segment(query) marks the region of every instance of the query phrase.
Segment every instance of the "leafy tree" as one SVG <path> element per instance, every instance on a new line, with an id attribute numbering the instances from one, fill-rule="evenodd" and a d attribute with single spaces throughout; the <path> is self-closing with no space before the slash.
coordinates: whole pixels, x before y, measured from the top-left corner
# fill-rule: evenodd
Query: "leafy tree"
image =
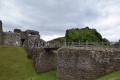
<path id="1" fill-rule="evenodd" d="M 102 38 L 101 34 L 96 31 L 96 29 L 91 29 L 88 27 L 84 27 L 86 28 L 77 29 L 79 28 L 71 29 L 67 30 L 66 32 L 66 36 L 64 36 L 68 39 L 75 41 L 79 41 L 79 40 L 83 42 L 90 41 L 88 42 L 99 41 L 108 41 L 108 40 L 104 38 L 102 40 Z"/>
<path id="2" fill-rule="evenodd" d="M 82 42 L 87 42 L 85 41 L 93 42 L 97 41 L 101 42 L 101 41 L 105 42 L 109 41 L 105 38 L 102 38 L 101 34 L 99 32 L 98 33 L 96 29 L 91 29 L 88 27 L 84 27 L 86 28 L 80 28 L 82 29 L 77 28 L 69 29 L 66 30 L 65 37 L 62 37 L 54 39 L 50 41 L 48 41 L 52 43 L 56 41 L 63 42 L 66 40 L 71 40 L 77 42 L 80 40 Z"/>

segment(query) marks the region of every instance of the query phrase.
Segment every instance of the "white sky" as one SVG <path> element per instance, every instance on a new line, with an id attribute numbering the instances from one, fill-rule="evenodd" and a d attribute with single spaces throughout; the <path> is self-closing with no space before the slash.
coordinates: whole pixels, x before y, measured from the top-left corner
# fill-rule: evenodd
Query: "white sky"
<path id="1" fill-rule="evenodd" d="M 119 36 L 120 32 L 120 0 L 0 0 L 0 20 L 2 20 L 3 24 L 3 31 L 13 31 L 15 28 L 20 29 L 23 31 L 27 30 L 28 29 L 39 31 L 41 38 L 47 41 L 55 38 L 65 36 L 65 33 L 66 29 L 75 28 L 82 28 L 86 26 L 88 26 L 91 28 L 95 28 L 103 37 L 108 39 L 110 41 L 118 41 L 120 38 Z"/>

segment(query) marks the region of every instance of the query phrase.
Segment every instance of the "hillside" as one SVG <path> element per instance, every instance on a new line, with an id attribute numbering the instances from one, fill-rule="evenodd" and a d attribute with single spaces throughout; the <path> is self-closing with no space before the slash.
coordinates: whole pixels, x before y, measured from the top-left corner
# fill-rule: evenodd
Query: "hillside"
<path id="1" fill-rule="evenodd" d="M 27 54 L 23 47 L 19 47 L 7 46 L 0 46 L 0 80 L 59 80 L 56 77 L 56 71 L 52 71 L 47 73 L 41 74 L 36 74 L 36 72 L 35 72 L 33 67 L 32 62 L 31 60 L 27 59 Z"/>
<path id="2" fill-rule="evenodd" d="M 92 29 L 86 26 L 85 28 L 80 28 L 82 29 L 76 28 L 66 30 L 66 34 L 65 35 L 66 39 L 74 41 L 79 41 L 79 40 L 83 42 L 89 41 L 90 42 L 100 41 L 104 41 L 104 42 L 108 40 L 104 38 L 102 38 L 102 36 L 99 32 L 98 33 L 96 29 Z"/>
<path id="3" fill-rule="evenodd" d="M 67 39 L 64 37 L 60 37 L 49 41 L 47 42 L 53 43 L 59 41 L 61 43 L 62 43 Z"/>
<path id="4" fill-rule="evenodd" d="M 75 42 L 78 42 L 80 40 L 82 42 L 90 41 L 88 42 L 102 41 L 104 42 L 109 41 L 107 39 L 102 37 L 102 36 L 96 29 L 92 29 L 88 27 L 84 27 L 86 28 L 80 28 L 82 29 L 77 28 L 69 29 L 66 30 L 65 37 L 57 38 L 50 41 L 48 42 L 56 42 L 54 41 L 64 42 L 67 38 L 67 40 L 71 40 Z"/>

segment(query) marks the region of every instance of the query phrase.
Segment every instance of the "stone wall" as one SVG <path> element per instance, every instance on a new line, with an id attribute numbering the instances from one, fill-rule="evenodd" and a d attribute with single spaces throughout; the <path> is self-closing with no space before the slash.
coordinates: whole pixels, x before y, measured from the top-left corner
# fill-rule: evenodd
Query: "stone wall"
<path id="1" fill-rule="evenodd" d="M 3 43 L 5 45 L 11 45 L 16 46 L 20 46 L 20 40 L 21 38 L 19 33 L 8 32 L 4 32 L 3 35 L 4 40 Z"/>
<path id="2" fill-rule="evenodd" d="M 36 40 L 40 40 L 40 35 L 30 35 L 32 36 L 27 36 L 27 40 L 29 41 L 33 40 L 31 41 Z"/>
<path id="3" fill-rule="evenodd" d="M 14 29 L 14 32 L 17 33 L 21 33 L 22 32 L 21 29 Z"/>
<path id="4" fill-rule="evenodd" d="M 95 80 L 95 79 L 108 73 L 112 72 L 116 70 L 120 70 L 120 49 L 104 49 L 82 48 L 61 48 L 60 50 L 59 48 L 58 55 L 57 70 L 57 74 L 58 78 L 62 78 L 64 80 Z"/>
<path id="5" fill-rule="evenodd" d="M 2 25 L 2 21 L 0 19 L 0 46 L 2 44 L 3 36 Z"/>
<path id="6" fill-rule="evenodd" d="M 27 49 L 28 57 L 29 58 L 33 60 L 34 68 L 35 66 L 35 71 L 38 73 L 42 73 L 47 72 L 53 70 L 55 70 L 57 67 L 56 62 L 57 64 L 57 54 L 52 51 L 45 51 L 42 47 L 36 48 L 31 48 L 33 47 Z"/>

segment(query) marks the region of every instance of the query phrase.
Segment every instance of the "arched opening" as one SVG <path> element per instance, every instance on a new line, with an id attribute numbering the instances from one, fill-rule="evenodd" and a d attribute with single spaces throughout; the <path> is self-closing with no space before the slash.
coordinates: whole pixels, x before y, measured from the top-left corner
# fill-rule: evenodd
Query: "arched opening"
<path id="1" fill-rule="evenodd" d="M 25 39 L 21 39 L 21 46 L 23 46 Z"/>

